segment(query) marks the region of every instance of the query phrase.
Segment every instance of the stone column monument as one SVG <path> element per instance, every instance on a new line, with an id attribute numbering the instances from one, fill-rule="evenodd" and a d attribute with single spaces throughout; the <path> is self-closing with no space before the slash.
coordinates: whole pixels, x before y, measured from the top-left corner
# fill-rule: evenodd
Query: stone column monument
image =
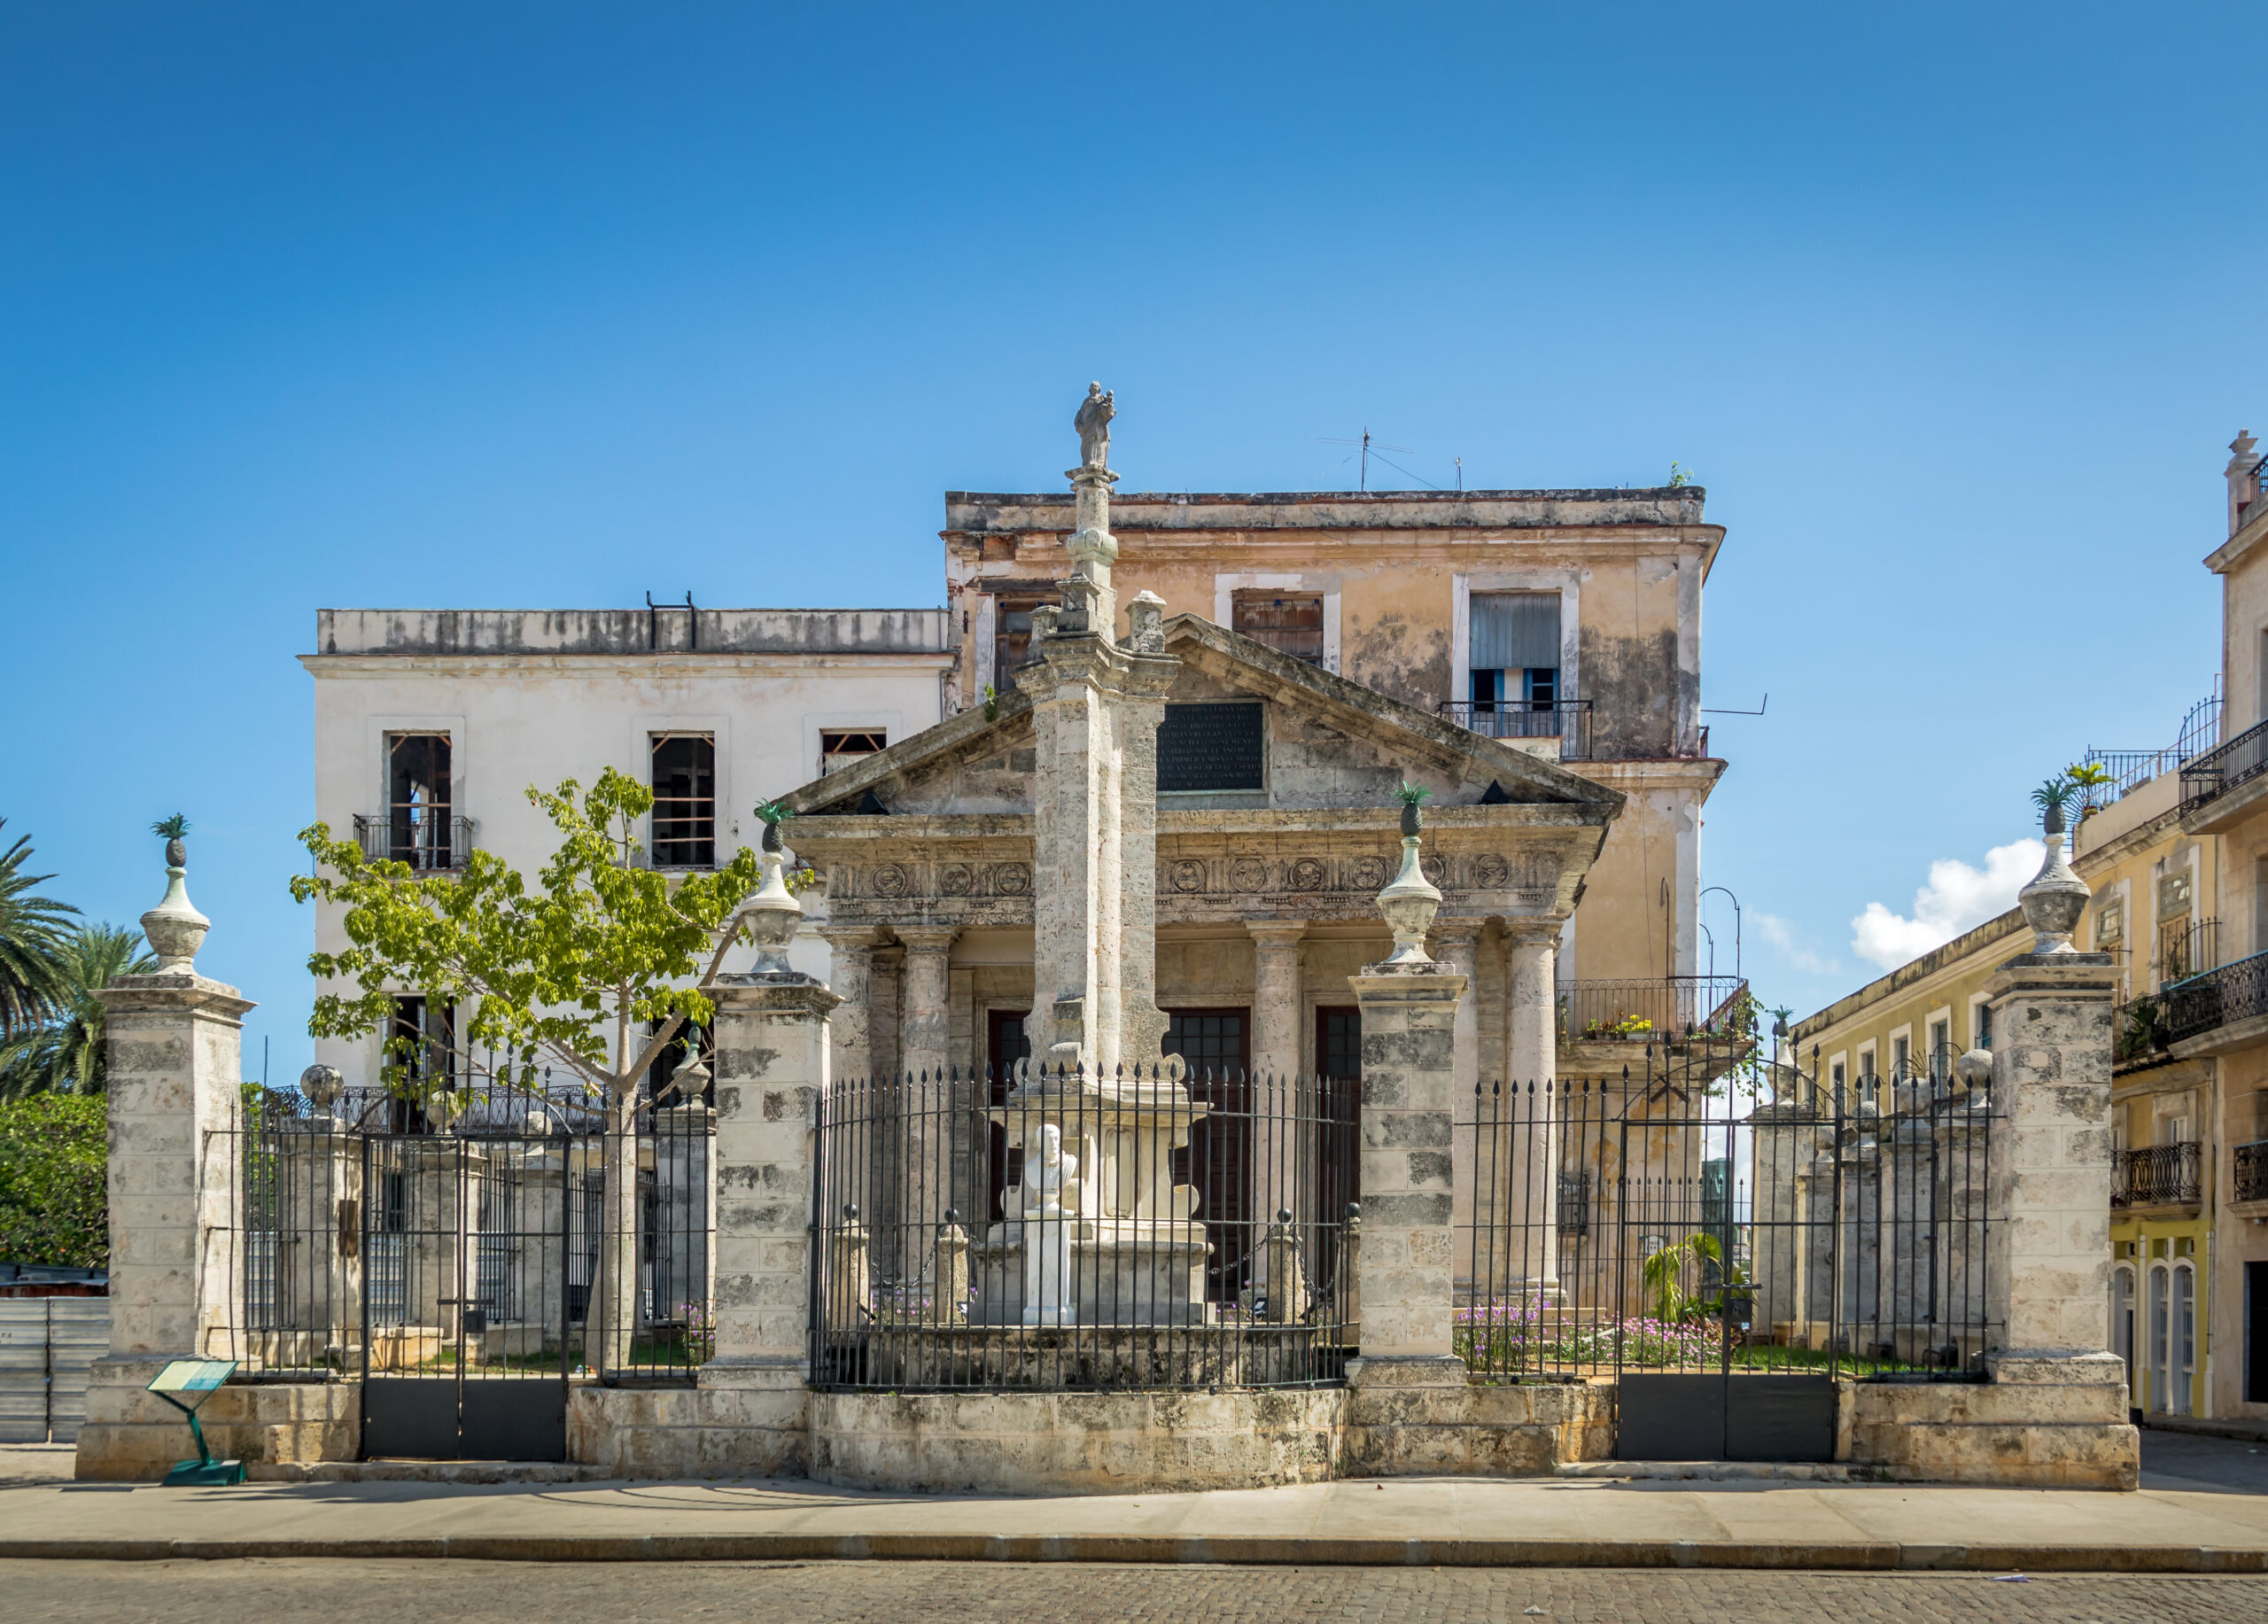
<path id="1" fill-rule="evenodd" d="M 1852 1456 L 1946 1480 L 2132 1489 L 2139 1482 L 2139 1432 L 2127 1422 L 2124 1362 L 2109 1351 L 2111 1023 L 2115 976 L 2111 956 L 2073 951 L 2070 936 L 2086 908 L 2090 892 L 2064 863 L 2061 817 L 2050 812 L 2047 862 L 2018 897 L 2035 937 L 2033 951 L 2005 962 L 1987 982 L 1994 1051 L 1961 1057 L 1963 1078 L 1988 1076 L 1992 1113 L 1985 1313 L 1997 1349 L 1986 1354 L 1987 1386 L 1855 1387 Z"/>
<path id="2" fill-rule="evenodd" d="M 163 1364 L 182 1357 L 235 1359 L 243 1356 L 242 1259 L 235 1255 L 235 1157 L 241 1020 L 254 1006 L 234 988 L 198 974 L 193 961 L 210 924 L 188 900 L 183 841 L 175 836 L 167 846 L 168 886 L 161 904 L 142 917 L 143 931 L 160 960 L 156 974 L 118 977 L 99 994 L 106 1012 L 111 1323 L 109 1353 L 93 1365 L 76 1474 L 91 1479 L 154 1479 L 191 1451 L 180 1413 L 144 1391 Z M 238 1407 L 217 1397 L 207 1404 L 216 1420 L 235 1415 Z M 235 1442 L 216 1428 L 215 1441 L 225 1450 Z"/>
<path id="3" fill-rule="evenodd" d="M 752 971 L 724 979 L 715 993 L 715 1345 L 697 1376 L 703 1465 L 752 1475 L 801 1472 L 808 1465 L 809 1263 L 817 1109 L 828 1077 L 828 1018 L 840 1001 L 825 984 L 788 967 L 785 953 L 803 912 L 782 882 L 777 825 L 766 826 L 764 883 L 747 911 L 759 957 Z"/>

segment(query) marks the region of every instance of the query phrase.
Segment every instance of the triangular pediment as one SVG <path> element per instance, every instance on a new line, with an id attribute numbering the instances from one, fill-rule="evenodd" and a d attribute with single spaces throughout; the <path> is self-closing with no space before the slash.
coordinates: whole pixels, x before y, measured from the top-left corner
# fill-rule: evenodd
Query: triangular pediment
<path id="1" fill-rule="evenodd" d="M 1435 805 L 1509 804 L 1561 807 L 1602 822 L 1619 810 L 1624 796 L 1510 742 L 1487 738 L 1193 615 L 1166 622 L 1166 651 L 1179 657 L 1181 669 L 1167 698 L 1169 732 L 1177 724 L 1176 707 L 1260 702 L 1264 712 L 1255 722 L 1223 716 L 1242 730 L 1238 746 L 1262 756 L 1259 776 L 1213 795 L 1176 792 L 1170 798 L 1182 806 L 1216 804 L 1298 812 L 1386 807 L 1403 781 L 1427 786 Z M 1037 750 L 1029 699 L 1014 691 L 1000 697 L 991 715 L 972 709 L 782 797 L 799 813 L 837 817 L 880 808 L 889 815 L 947 816 L 1029 815 L 1033 808 Z"/>

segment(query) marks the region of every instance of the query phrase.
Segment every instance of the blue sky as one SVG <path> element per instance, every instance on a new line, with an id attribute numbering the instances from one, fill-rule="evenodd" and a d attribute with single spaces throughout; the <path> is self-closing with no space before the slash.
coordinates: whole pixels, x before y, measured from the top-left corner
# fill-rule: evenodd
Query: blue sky
<path id="1" fill-rule="evenodd" d="M 1694 468 L 1730 535 L 1707 592 L 1705 703 L 1770 710 L 1711 720 L 1731 769 L 1709 808 L 1705 876 L 1743 901 L 1745 967 L 1766 999 L 1807 1010 L 1876 972 L 1852 952 L 1852 922 L 1872 902 L 1909 918 L 1934 861 L 1972 865 L 2027 830 L 2026 788 L 2086 748 L 2164 745 L 2218 664 L 2217 585 L 2197 563 L 2220 539 L 2226 440 L 2267 418 L 2254 11 L 2232 6 L 791 8 L 548 4 L 4 7 L 0 23 L 0 542 L 8 595 L 0 813 L 90 915 L 130 921 L 161 889 L 151 819 L 179 808 L 194 821 L 191 892 L 216 924 L 201 964 L 257 998 L 246 1060 L 289 1077 L 307 1059 L 308 921 L 284 889 L 312 804 L 308 645 L 318 605 L 625 605 L 690 588 L 707 605 L 938 602 L 943 490 L 1058 484 L 1069 408 L 1090 377 L 1118 392 L 1114 455 L 1133 488 L 1317 488 L 1351 483 L 1325 438 L 1375 430 L 1419 478 L 1486 486 L 1643 485 Z M 1732 911 L 1714 895 L 1708 920 L 1729 967 Z"/>

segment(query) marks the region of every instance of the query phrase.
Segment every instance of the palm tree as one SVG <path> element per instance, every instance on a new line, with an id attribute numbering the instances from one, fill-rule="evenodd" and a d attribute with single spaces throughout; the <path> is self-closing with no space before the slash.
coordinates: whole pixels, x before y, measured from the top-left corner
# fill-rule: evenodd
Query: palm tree
<path id="1" fill-rule="evenodd" d="M 44 1022 L 55 1011 L 63 989 L 61 956 L 76 908 L 34 893 L 32 889 L 54 876 L 23 873 L 32 855 L 29 836 L 22 836 L 0 853 L 0 1043 Z"/>
<path id="2" fill-rule="evenodd" d="M 105 1007 L 97 994 L 117 975 L 153 974 L 158 965 L 137 930 L 104 923 L 82 926 L 64 941 L 59 958 L 61 983 L 51 1018 L 0 1046 L 0 1098 L 15 1098 L 43 1092 L 101 1093 L 105 1088 Z"/>

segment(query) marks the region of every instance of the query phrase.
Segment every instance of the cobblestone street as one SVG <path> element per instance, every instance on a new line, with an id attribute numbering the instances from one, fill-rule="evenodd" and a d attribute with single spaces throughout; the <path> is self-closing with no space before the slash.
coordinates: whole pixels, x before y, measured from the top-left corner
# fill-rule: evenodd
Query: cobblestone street
<path id="1" fill-rule="evenodd" d="M 1132 1620 L 1375 1620 L 1379 1624 L 1523 1624 L 1538 1618 L 1570 1624 L 1792 1624 L 1992 1620 L 1992 1624 L 2195 1624 L 2268 1620 L 2268 1579 L 2063 1575 L 2011 1583 L 1978 1575 L 1175 1566 L 893 1563 L 594 1565 L 302 1560 L 157 1563 L 0 1562 L 0 1592 L 16 1621 L 165 1620 L 170 1624 L 239 1624 L 247 1618 L 319 1618 L 334 1624 L 399 1618 L 543 1620 L 544 1624 L 632 1624 L 634 1620 L 749 1620 L 816 1624 L 904 1624 L 929 1618 L 963 1624 Z"/>

